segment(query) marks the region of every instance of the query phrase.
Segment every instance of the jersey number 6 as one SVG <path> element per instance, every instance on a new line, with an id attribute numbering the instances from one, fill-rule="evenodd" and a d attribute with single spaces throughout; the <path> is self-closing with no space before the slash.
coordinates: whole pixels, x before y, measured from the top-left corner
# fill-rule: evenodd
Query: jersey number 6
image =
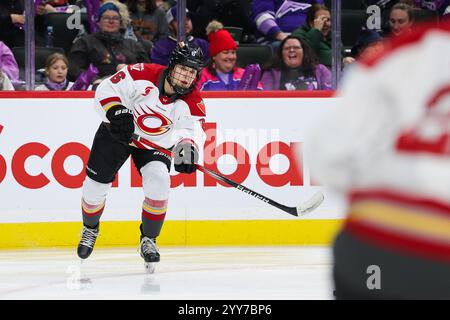
<path id="1" fill-rule="evenodd" d="M 119 82 L 120 80 L 124 79 L 126 75 L 125 74 L 123 71 L 121 71 L 119 72 L 113 76 L 112 76 L 110 80 L 111 80 L 111 82 L 115 84 Z"/>

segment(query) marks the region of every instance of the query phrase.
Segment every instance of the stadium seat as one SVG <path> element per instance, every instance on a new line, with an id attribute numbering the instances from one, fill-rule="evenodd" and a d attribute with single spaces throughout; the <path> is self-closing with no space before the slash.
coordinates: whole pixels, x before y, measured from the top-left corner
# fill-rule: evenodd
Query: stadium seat
<path id="1" fill-rule="evenodd" d="M 57 47 L 35 47 L 35 70 L 44 69 L 47 57 L 51 54 L 56 52 L 64 54 L 63 48 Z M 14 47 L 11 49 L 19 67 L 19 75 L 20 79 L 24 79 L 25 71 L 25 47 Z"/>
<path id="2" fill-rule="evenodd" d="M 257 63 L 263 68 L 266 64 L 270 63 L 273 55 L 272 49 L 269 45 L 251 44 L 243 44 L 238 46 L 237 53 L 237 62 L 238 66 L 244 68 L 248 65 Z"/>
<path id="3" fill-rule="evenodd" d="M 356 42 L 359 32 L 364 25 L 365 27 L 367 16 L 365 10 L 342 10 L 341 15 L 341 37 L 344 48 L 352 47 L 355 42 Z"/>
<path id="4" fill-rule="evenodd" d="M 63 48 L 65 55 L 68 55 L 72 46 L 74 40 L 79 33 L 79 29 L 75 28 L 69 28 L 74 21 L 70 19 L 68 25 L 68 19 L 74 14 L 64 13 L 49 13 L 47 16 L 48 25 L 53 26 L 53 46 Z M 81 13 L 81 22 L 87 33 L 89 29 L 88 26 L 88 22 L 86 13 Z"/>

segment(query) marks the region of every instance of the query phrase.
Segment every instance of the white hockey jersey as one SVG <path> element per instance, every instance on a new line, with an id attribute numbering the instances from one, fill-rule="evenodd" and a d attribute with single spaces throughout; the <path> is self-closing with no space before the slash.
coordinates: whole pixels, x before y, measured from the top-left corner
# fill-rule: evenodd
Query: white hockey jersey
<path id="1" fill-rule="evenodd" d="M 339 92 L 339 107 L 310 139 L 308 147 L 312 176 L 320 182 L 349 196 L 350 204 L 347 228 L 353 232 L 377 242 L 410 251 L 419 250 L 423 254 L 435 254 L 450 260 L 450 20 L 437 27 L 420 29 L 405 38 L 388 42 L 386 52 L 373 60 L 360 63 L 349 71 Z"/>
<path id="2" fill-rule="evenodd" d="M 193 142 L 201 151 L 206 137 L 202 127 L 206 115 L 204 103 L 198 92 L 194 91 L 173 101 L 168 97 L 160 94 L 164 79 L 163 74 L 166 67 L 155 64 L 141 64 L 128 65 L 109 78 L 101 82 L 95 93 L 95 102 L 96 108 L 104 122 L 109 122 L 105 115 L 108 109 L 119 104 L 124 106 L 133 111 L 136 134 L 164 148 L 172 147 L 182 140 L 187 139 Z"/>

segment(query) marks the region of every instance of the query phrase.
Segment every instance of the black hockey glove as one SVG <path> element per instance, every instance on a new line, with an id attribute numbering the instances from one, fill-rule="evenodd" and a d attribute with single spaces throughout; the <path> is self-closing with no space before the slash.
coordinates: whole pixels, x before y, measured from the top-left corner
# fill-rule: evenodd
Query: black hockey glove
<path id="1" fill-rule="evenodd" d="M 189 143 L 180 143 L 175 147 L 174 152 L 174 167 L 177 172 L 184 173 L 191 173 L 195 172 L 197 168 L 195 164 L 198 160 L 198 152 L 196 148 L 193 144 Z"/>
<path id="2" fill-rule="evenodd" d="M 107 119 L 110 121 L 110 131 L 113 137 L 121 142 L 129 144 L 132 140 L 132 135 L 134 132 L 134 127 L 133 114 L 131 110 L 121 105 L 117 105 L 109 109 L 106 114 Z"/>

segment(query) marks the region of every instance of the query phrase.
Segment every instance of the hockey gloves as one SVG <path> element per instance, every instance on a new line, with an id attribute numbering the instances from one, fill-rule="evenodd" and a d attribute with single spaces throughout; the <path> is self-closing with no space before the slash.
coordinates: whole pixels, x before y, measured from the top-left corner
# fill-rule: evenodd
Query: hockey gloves
<path id="1" fill-rule="evenodd" d="M 197 169 L 195 164 L 198 160 L 198 152 L 196 148 L 193 144 L 189 143 L 180 143 L 175 147 L 174 152 L 174 167 L 177 172 L 184 173 L 193 173 Z"/>
<path id="2" fill-rule="evenodd" d="M 121 105 L 117 105 L 112 107 L 107 111 L 106 116 L 110 123 L 110 132 L 113 137 L 121 142 L 128 144 L 132 141 L 132 135 L 134 132 L 134 127 L 133 114 L 131 110 Z"/>

